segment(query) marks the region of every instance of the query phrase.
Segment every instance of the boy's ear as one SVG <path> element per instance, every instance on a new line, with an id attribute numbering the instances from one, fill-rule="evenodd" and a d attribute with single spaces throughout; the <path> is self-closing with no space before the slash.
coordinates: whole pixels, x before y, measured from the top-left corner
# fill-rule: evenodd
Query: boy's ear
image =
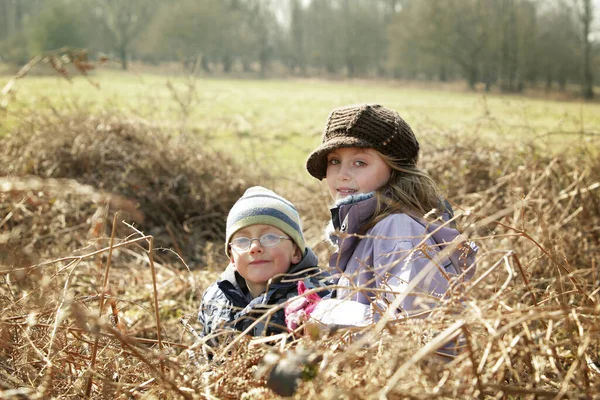
<path id="1" fill-rule="evenodd" d="M 300 249 L 297 245 L 294 245 L 294 253 L 291 260 L 292 264 L 298 264 L 302 259 L 302 253 Z"/>

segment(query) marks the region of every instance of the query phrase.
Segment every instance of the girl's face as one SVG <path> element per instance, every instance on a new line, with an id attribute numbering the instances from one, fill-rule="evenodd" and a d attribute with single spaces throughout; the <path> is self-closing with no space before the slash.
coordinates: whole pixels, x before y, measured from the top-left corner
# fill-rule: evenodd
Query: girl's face
<path id="1" fill-rule="evenodd" d="M 391 174 L 391 168 L 383 159 L 377 151 L 369 148 L 359 148 L 352 147 L 348 148 L 339 148 L 332 151 L 326 156 L 328 161 L 326 175 L 327 182 L 332 199 L 337 200 L 353 194 L 368 193 L 377 190 L 388 182 Z"/>

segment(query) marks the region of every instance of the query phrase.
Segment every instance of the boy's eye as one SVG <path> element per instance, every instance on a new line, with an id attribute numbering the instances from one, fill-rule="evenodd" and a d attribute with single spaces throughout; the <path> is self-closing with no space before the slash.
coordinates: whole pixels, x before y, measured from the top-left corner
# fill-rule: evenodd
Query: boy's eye
<path id="1" fill-rule="evenodd" d="M 259 241 L 260 245 L 264 247 L 272 247 L 276 246 L 283 240 L 292 240 L 291 238 L 284 236 L 279 235 L 272 233 L 268 233 L 263 235 L 258 238 L 254 238 L 240 237 L 233 239 L 229 245 L 231 247 L 235 250 L 239 252 L 244 252 L 249 250 L 251 246 L 253 241 Z"/>
<path id="2" fill-rule="evenodd" d="M 249 238 L 243 237 L 239 237 L 234 239 L 233 239 L 230 244 L 233 248 L 237 249 L 244 250 L 250 247 L 251 243 L 251 239 Z"/>
<path id="3" fill-rule="evenodd" d="M 272 234 L 266 234 L 260 237 L 260 243 L 266 247 L 270 247 L 279 243 L 281 238 L 280 239 L 280 235 Z"/>

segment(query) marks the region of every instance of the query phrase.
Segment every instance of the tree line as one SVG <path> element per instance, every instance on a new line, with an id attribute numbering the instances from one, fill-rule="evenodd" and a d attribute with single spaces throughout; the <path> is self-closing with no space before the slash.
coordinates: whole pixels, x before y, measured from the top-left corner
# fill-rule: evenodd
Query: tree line
<path id="1" fill-rule="evenodd" d="M 306 76 L 382 77 L 412 80 L 466 81 L 472 89 L 481 84 L 487 91 L 495 87 L 506 92 L 518 92 L 527 87 L 564 88 L 569 84 L 580 84 L 582 96 L 589 98 L 594 97 L 594 76 L 600 69 L 599 33 L 595 25 L 593 0 L 162 0 L 0 0 L 0 60 L 7 62 L 22 63 L 41 52 L 62 47 L 84 47 L 93 52 L 107 52 L 118 58 L 125 70 L 131 58 L 151 63 L 180 60 L 189 71 L 201 69 L 208 73 L 216 71 L 227 73 L 237 69 L 266 76 L 275 64 L 284 66 L 290 74 Z"/>

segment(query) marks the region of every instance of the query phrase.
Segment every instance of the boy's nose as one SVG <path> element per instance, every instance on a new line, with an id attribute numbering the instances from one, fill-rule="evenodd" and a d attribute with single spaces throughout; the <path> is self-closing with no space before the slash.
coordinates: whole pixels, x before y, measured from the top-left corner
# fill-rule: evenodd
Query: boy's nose
<path id="1" fill-rule="evenodd" d="M 250 253 L 253 253 L 264 250 L 258 239 L 254 239 L 256 240 L 252 240 L 249 250 Z"/>

